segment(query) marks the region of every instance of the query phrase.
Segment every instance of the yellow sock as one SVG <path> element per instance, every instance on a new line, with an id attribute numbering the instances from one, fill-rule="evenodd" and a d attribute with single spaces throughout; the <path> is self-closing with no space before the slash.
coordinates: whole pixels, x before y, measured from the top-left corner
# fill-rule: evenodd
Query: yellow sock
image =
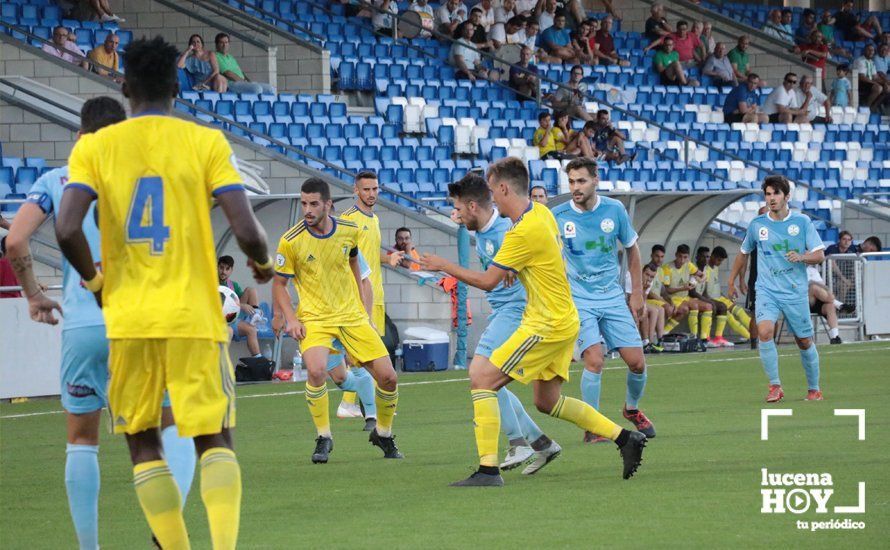
<path id="1" fill-rule="evenodd" d="M 498 466 L 498 444 L 500 428 L 500 415 L 496 391 L 487 390 L 471 390 L 471 397 L 473 402 L 475 434 L 481 466 Z"/>
<path id="2" fill-rule="evenodd" d="M 379 387 L 375 389 L 375 402 L 377 410 L 377 431 L 380 436 L 385 437 L 391 436 L 393 420 L 397 408 L 399 395 L 397 387 L 393 392 L 389 392 Z"/>
<path id="3" fill-rule="evenodd" d="M 345 403 L 354 405 L 356 402 L 357 396 L 356 392 L 348 391 L 344 391 L 342 397 L 342 402 Z"/>
<path id="4" fill-rule="evenodd" d="M 664 334 L 668 334 L 669 333 L 678 326 L 679 322 L 679 321 L 673 318 L 671 318 L 665 323 L 664 330 Z"/>
<path id="5" fill-rule="evenodd" d="M 319 436 L 327 437 L 331 437 L 329 413 L 329 398 L 325 382 L 320 387 L 313 387 L 307 381 L 305 396 L 311 415 Z"/>
<path id="6" fill-rule="evenodd" d="M 750 334 L 747 324 L 743 324 L 732 315 L 728 316 L 728 322 L 732 330 L 737 334 L 741 336 L 746 339 L 750 339 Z"/>
<path id="7" fill-rule="evenodd" d="M 165 460 L 156 460 L 135 465 L 133 469 L 134 481 L 137 497 L 153 534 L 154 534 L 164 549 L 190 549 L 188 536 L 181 509 L 181 498 L 179 490 Z"/>
<path id="8" fill-rule="evenodd" d="M 709 339 L 713 316 L 713 311 L 706 311 L 701 313 L 701 317 L 700 324 L 701 330 L 700 339 Z"/>
<path id="9" fill-rule="evenodd" d="M 584 402 L 570 397 L 560 396 L 559 400 L 549 414 L 554 417 L 572 422 L 585 430 L 614 441 L 621 432 L 621 427 L 614 423 L 591 406 Z"/>
<path id="10" fill-rule="evenodd" d="M 687 319 L 690 332 L 693 336 L 698 336 L 699 320 L 699 314 L 698 310 L 690 310 L 688 313 Z"/>
<path id="11" fill-rule="evenodd" d="M 736 317 L 740 323 L 746 327 L 750 326 L 751 319 L 745 309 L 735 304 L 730 313 Z"/>
<path id="12" fill-rule="evenodd" d="M 241 471 L 234 452 L 226 448 L 211 448 L 201 456 L 201 495 L 206 509 L 214 550 L 235 549 L 237 541 L 240 521 L 240 509 L 242 492 Z"/>
<path id="13" fill-rule="evenodd" d="M 722 337 L 724 332 L 727 321 L 727 315 L 718 315 L 716 318 L 716 323 L 714 333 L 715 338 Z"/>

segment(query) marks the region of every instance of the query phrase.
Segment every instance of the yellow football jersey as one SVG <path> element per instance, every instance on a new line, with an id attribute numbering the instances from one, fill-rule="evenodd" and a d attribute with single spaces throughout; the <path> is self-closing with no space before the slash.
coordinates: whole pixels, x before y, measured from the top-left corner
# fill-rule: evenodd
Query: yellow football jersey
<path id="1" fill-rule="evenodd" d="M 349 261 L 350 256 L 357 255 L 360 230 L 356 224 L 341 218 L 332 218 L 334 226 L 327 235 L 317 235 L 308 229 L 303 220 L 284 234 L 279 243 L 276 260 L 276 271 L 279 275 L 293 279 L 299 298 L 297 317 L 304 322 L 314 322 L 340 326 L 354 326 L 367 322 L 368 316 L 362 305 L 359 289 Z"/>
<path id="2" fill-rule="evenodd" d="M 719 280 L 719 267 L 707 265 L 704 270 L 705 277 L 703 282 L 704 286 L 704 290 L 707 294 L 709 298 L 717 298 L 721 296 L 721 290 Z"/>
<path id="3" fill-rule="evenodd" d="M 528 298 L 521 324 L 532 332 L 545 338 L 555 339 L 567 337 L 572 339 L 579 329 L 578 313 L 572 299 L 562 254 L 562 246 L 555 218 L 548 208 L 536 202 L 531 202 L 529 208 L 505 235 L 503 242 L 492 263 L 501 268 L 516 272 L 526 291 Z"/>
<path id="4" fill-rule="evenodd" d="M 80 187 L 97 196 L 104 276 L 103 307 L 109 338 L 186 338 L 226 340 L 225 324 L 220 309 L 214 239 L 210 215 L 211 197 L 225 192 L 242 189 L 240 177 L 235 167 L 232 149 L 221 132 L 169 116 L 151 114 L 136 117 L 83 136 L 78 140 L 69 158 L 69 187 Z"/>
<path id="5" fill-rule="evenodd" d="M 659 270 L 659 278 L 664 286 L 674 288 L 684 286 L 689 282 L 694 274 L 698 272 L 698 268 L 692 263 L 688 262 L 680 268 L 676 268 L 673 262 L 669 262 L 662 265 Z M 675 299 L 684 298 L 688 297 L 688 291 L 682 291 L 671 294 L 671 297 Z"/>
<path id="6" fill-rule="evenodd" d="M 382 240 L 378 216 L 374 214 L 368 215 L 355 205 L 343 213 L 342 218 L 350 221 L 357 225 L 360 231 L 358 247 L 372 271 L 370 276 L 373 292 L 373 303 L 380 305 L 385 304 L 384 296 L 383 277 L 381 262 L 381 244 Z"/>

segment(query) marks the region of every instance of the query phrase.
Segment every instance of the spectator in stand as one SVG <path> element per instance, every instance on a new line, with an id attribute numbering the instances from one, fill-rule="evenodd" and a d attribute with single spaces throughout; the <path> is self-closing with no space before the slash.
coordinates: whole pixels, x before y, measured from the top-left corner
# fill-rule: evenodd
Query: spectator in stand
<path id="1" fill-rule="evenodd" d="M 13 287 L 20 286 L 17 278 L 8 258 L 4 257 L 0 257 L 0 286 L 7 287 Z M 22 297 L 22 293 L 19 291 L 4 291 L 0 293 L 0 299 L 11 298 L 18 298 Z"/>
<path id="2" fill-rule="evenodd" d="M 886 82 L 890 79 L 890 44 L 883 43 L 878 48 L 878 53 L 874 58 L 875 67 L 880 79 Z"/>
<path id="3" fill-rule="evenodd" d="M 577 133 L 571 126 L 571 118 L 566 112 L 556 111 L 554 114 L 554 127 L 560 131 L 562 136 L 559 140 L 562 144 L 561 150 L 565 153 L 565 158 L 570 158 L 579 152 L 568 150 L 568 145 Z"/>
<path id="4" fill-rule="evenodd" d="M 346 17 L 356 17 L 371 18 L 371 13 L 361 5 L 364 0 L 338 0 L 339 3 L 345 5 L 345 13 Z"/>
<path id="5" fill-rule="evenodd" d="M 743 35 L 738 38 L 737 46 L 727 54 L 734 71 L 735 77 L 738 81 L 744 80 L 750 72 L 749 57 L 747 50 L 750 43 L 750 39 L 747 35 Z M 761 80 L 760 85 L 766 85 Z"/>
<path id="6" fill-rule="evenodd" d="M 813 86 L 813 77 L 806 75 L 801 77 L 799 90 L 797 90 L 798 104 L 807 106 L 806 116 L 806 120 L 812 123 L 819 124 L 828 124 L 832 123 L 831 110 L 831 105 L 827 95 L 822 92 L 818 87 Z"/>
<path id="7" fill-rule="evenodd" d="M 69 40 L 69 31 L 66 27 L 58 26 L 53 29 L 52 43 L 45 43 L 42 47 L 43 51 L 64 61 L 74 64 L 79 65 L 83 68 L 88 68 L 88 63 L 84 53 L 74 42 Z"/>
<path id="8" fill-rule="evenodd" d="M 701 43 L 701 45 L 705 58 L 713 52 L 716 46 L 716 42 L 712 35 L 712 26 L 710 22 L 704 22 L 697 20 L 693 22 L 690 33 L 696 36 Z"/>
<path id="9" fill-rule="evenodd" d="M 759 76 L 751 72 L 744 81 L 733 89 L 726 97 L 723 108 L 724 116 L 724 122 L 729 123 L 743 122 L 748 123 L 768 123 L 768 116 L 760 110 L 760 85 Z"/>
<path id="10" fill-rule="evenodd" d="M 792 26 L 793 17 L 793 13 L 791 9 L 786 8 L 781 11 L 781 22 L 780 29 L 786 41 L 793 43 L 794 34 L 794 30 Z"/>
<path id="11" fill-rule="evenodd" d="M 492 28 L 489 38 L 493 49 L 498 50 L 502 46 L 506 44 L 526 44 L 526 36 L 524 31 L 525 21 L 522 17 L 516 16 L 503 23 L 496 23 Z"/>
<path id="12" fill-rule="evenodd" d="M 111 75 L 106 68 L 111 69 L 119 73 L 120 69 L 119 55 L 117 49 L 120 42 L 119 36 L 114 33 L 109 33 L 105 38 L 102 45 L 96 47 L 90 51 L 88 57 L 93 64 L 91 66 L 92 70 L 101 76 L 105 76 L 111 78 L 118 83 L 122 82 L 124 78 Z"/>
<path id="13" fill-rule="evenodd" d="M 542 186 L 536 185 L 530 188 L 530 199 L 535 202 L 539 203 L 546 206 L 548 202 L 548 197 L 546 189 Z"/>
<path id="14" fill-rule="evenodd" d="M 577 30 L 570 32 L 571 46 L 576 53 L 578 58 L 582 64 L 593 64 L 595 59 L 590 45 L 590 41 L 594 35 L 591 29 L 592 25 L 590 21 L 585 20 L 578 25 Z"/>
<path id="15" fill-rule="evenodd" d="M 826 9 L 822 13 L 821 19 L 817 27 L 825 39 L 825 43 L 829 47 L 832 54 L 839 57 L 849 58 L 853 56 L 845 49 L 837 45 L 835 34 L 835 21 L 830 11 Z"/>
<path id="16" fill-rule="evenodd" d="M 480 0 L 473 9 L 477 8 L 481 10 L 482 14 L 480 23 L 484 29 L 486 33 L 490 32 L 491 27 L 496 23 L 495 12 L 492 0 Z"/>
<path id="17" fill-rule="evenodd" d="M 420 259 L 420 255 L 416 249 L 412 241 L 412 234 L 410 229 L 406 227 L 399 227 L 395 233 L 395 240 L 394 249 L 402 254 L 400 255 L 401 259 L 397 265 L 412 271 L 420 271 L 420 265 L 418 262 Z"/>
<path id="18" fill-rule="evenodd" d="M 472 22 L 468 22 L 462 27 L 463 35 L 452 44 L 450 55 L 450 63 L 457 69 L 455 75 L 456 79 L 467 79 L 474 83 L 479 78 L 485 80 L 489 78 L 489 71 L 482 65 L 481 54 L 475 49 L 471 39 L 476 27 Z"/>
<path id="19" fill-rule="evenodd" d="M 602 157 L 602 153 L 597 150 L 594 144 L 594 140 L 596 132 L 596 125 L 595 121 L 591 120 L 586 122 L 581 131 L 574 134 L 566 146 L 566 152 L 576 156 L 590 158 L 597 160 Z"/>
<path id="20" fill-rule="evenodd" d="M 860 105 L 871 108 L 875 108 L 881 104 L 882 97 L 885 93 L 890 92 L 890 86 L 886 83 L 882 83 L 878 74 L 874 58 L 876 50 L 873 44 L 867 44 L 863 50 L 862 56 L 855 60 L 853 66 L 853 70 L 858 72 Z"/>
<path id="21" fill-rule="evenodd" d="M 538 0 L 516 0 L 515 5 L 515 9 L 518 15 L 528 18 L 534 17 L 535 9 L 538 3 Z"/>
<path id="22" fill-rule="evenodd" d="M 847 76 L 850 72 L 850 68 L 848 64 L 841 64 L 837 66 L 837 76 L 831 88 L 830 96 L 832 105 L 839 107 L 846 107 L 850 106 L 849 95 L 851 88 L 851 83 Z"/>
<path id="23" fill-rule="evenodd" d="M 452 38 L 458 39 L 462 37 L 464 33 L 464 26 L 472 25 L 474 30 L 469 40 L 475 48 L 485 51 L 490 50 L 492 45 L 488 38 L 488 35 L 481 24 L 482 10 L 478 6 L 471 9 L 469 19 L 458 26 Z"/>
<path id="24" fill-rule="evenodd" d="M 811 314 L 820 315 L 825 319 L 829 328 L 828 332 L 830 340 L 830 344 L 841 344 L 842 341 L 839 335 L 837 311 L 843 304 L 839 301 L 826 285 L 819 271 L 815 266 L 809 265 L 806 269 L 808 280 L 808 295 L 809 309 Z"/>
<path id="25" fill-rule="evenodd" d="M 373 10 L 372 23 L 375 32 L 380 35 L 385 36 L 392 37 L 394 33 L 394 25 L 398 11 L 398 6 L 396 0 L 378 0 L 373 3 L 377 9 Z"/>
<path id="26" fill-rule="evenodd" d="M 842 230 L 839 234 L 838 241 L 835 243 L 828 246 L 825 250 L 824 255 L 827 257 L 834 254 L 859 254 L 860 250 L 854 242 L 852 233 L 846 230 Z"/>
<path id="27" fill-rule="evenodd" d="M 798 76 L 794 73 L 786 73 L 782 85 L 774 88 L 765 101 L 764 106 L 764 111 L 769 117 L 769 122 L 786 124 L 794 122 L 799 123 L 808 122 L 809 96 L 806 103 L 801 103 L 794 88 L 798 83 Z"/>
<path id="28" fill-rule="evenodd" d="M 114 14 L 111 10 L 108 0 L 88 0 L 88 4 L 96 18 L 98 18 L 100 22 L 113 22 L 122 23 L 126 20 Z"/>
<path id="29" fill-rule="evenodd" d="M 625 147 L 626 135 L 611 124 L 609 111 L 601 108 L 596 115 L 594 130 L 593 142 L 596 150 L 600 152 L 605 160 L 619 164 L 623 164 L 635 160 L 637 154 L 627 155 Z"/>
<path id="30" fill-rule="evenodd" d="M 738 81 L 735 76 L 732 66 L 726 54 L 726 49 L 723 43 L 718 42 L 715 47 L 714 52 L 707 58 L 702 71 L 703 75 L 711 77 L 713 85 L 718 86 L 738 86 Z"/>
<path id="31" fill-rule="evenodd" d="M 540 31 L 542 32 L 553 26 L 557 12 L 557 7 L 556 0 L 538 0 L 534 16 L 539 21 L 540 27 Z"/>
<path id="32" fill-rule="evenodd" d="M 543 111 L 538 115 L 539 125 L 533 136 L 533 145 L 537 146 L 539 150 L 539 157 L 544 160 L 565 158 L 563 152 L 566 147 L 566 137 L 561 129 L 553 125 L 550 113 Z"/>
<path id="33" fill-rule="evenodd" d="M 230 43 L 230 38 L 228 34 L 224 33 L 218 33 L 215 38 L 215 45 L 216 49 L 215 56 L 220 73 L 227 81 L 227 85 L 228 91 L 235 93 L 260 94 L 276 94 L 275 90 L 270 84 L 251 81 L 242 70 L 236 58 L 229 53 Z"/>
<path id="34" fill-rule="evenodd" d="M 543 61 L 547 57 L 543 50 L 539 50 L 538 45 L 540 26 L 537 20 L 532 18 L 533 19 L 527 19 L 525 27 L 525 33 L 526 39 L 525 43 L 533 52 L 533 57 L 536 56 Z"/>
<path id="35" fill-rule="evenodd" d="M 689 32 L 689 26 L 688 22 L 684 20 L 677 21 L 677 32 L 671 35 L 674 40 L 674 49 L 679 56 L 680 63 L 687 67 L 694 66 L 700 66 L 704 61 L 705 55 L 701 41 L 695 34 Z"/>
<path id="36" fill-rule="evenodd" d="M 600 23 L 600 28 L 590 40 L 590 44 L 593 54 L 597 59 L 598 63 L 604 65 L 618 65 L 624 67 L 630 66 L 630 62 L 620 57 L 615 50 L 614 39 L 611 33 L 611 29 L 613 24 L 613 16 L 607 15 Z"/>
<path id="37" fill-rule="evenodd" d="M 578 63 L 579 56 L 579 52 L 572 47 L 570 32 L 566 28 L 566 16 L 562 13 L 557 13 L 552 26 L 541 33 L 540 43 L 544 50 L 551 56 L 556 58 L 565 63 Z"/>
<path id="38" fill-rule="evenodd" d="M 791 42 L 791 38 L 787 35 L 786 35 L 782 25 L 782 14 L 780 10 L 776 9 L 771 9 L 768 15 L 767 21 L 761 29 L 767 35 L 782 41 Z"/>
<path id="39" fill-rule="evenodd" d="M 584 77 L 583 68 L 581 65 L 574 65 L 571 70 L 569 82 L 559 87 L 555 93 L 544 98 L 550 100 L 555 110 L 561 111 L 573 118 L 578 118 L 588 121 L 592 120 L 591 116 L 584 107 L 588 88 L 586 84 L 581 81 Z"/>
<path id="40" fill-rule="evenodd" d="M 409 11 L 412 11 L 416 12 L 422 16 L 422 21 L 427 20 L 425 21 L 434 22 L 435 20 L 435 13 L 433 9 L 429 4 L 428 0 L 414 0 L 409 6 Z M 418 34 L 422 38 L 430 38 L 433 34 L 425 28 Z"/>
<path id="41" fill-rule="evenodd" d="M 830 55 L 829 48 L 825 43 L 824 38 L 820 31 L 814 30 L 811 34 L 808 41 L 800 46 L 795 48 L 795 51 L 801 54 L 802 60 L 814 67 L 822 70 L 824 76 L 827 61 Z"/>
<path id="42" fill-rule="evenodd" d="M 234 260 L 231 256 L 225 255 L 218 258 L 218 271 L 219 285 L 230 288 L 239 298 L 243 315 L 238 317 L 230 323 L 233 333 L 246 338 L 248 349 L 252 356 L 257 357 L 261 356 L 256 324 L 264 318 L 260 309 L 256 289 L 249 287 L 244 289 L 236 282 L 230 279 L 234 268 Z"/>
<path id="43" fill-rule="evenodd" d="M 179 56 L 178 67 L 184 69 L 188 73 L 194 90 L 211 90 L 219 93 L 226 92 L 228 87 L 226 78 L 220 74 L 216 55 L 205 49 L 202 37 L 194 33 L 189 39 L 189 47 Z"/>
<path id="44" fill-rule="evenodd" d="M 651 49 L 655 44 L 663 38 L 673 33 L 672 29 L 664 15 L 664 6 L 659 3 L 654 3 L 650 9 L 650 17 L 646 20 L 645 25 L 644 36 L 651 42 L 644 51 Z"/>
<path id="45" fill-rule="evenodd" d="M 509 86 L 517 91 L 517 98 L 521 101 L 527 99 L 535 99 L 538 95 L 538 69 L 536 65 L 530 63 L 533 56 L 533 49 L 524 44 L 521 49 L 519 62 L 511 66 L 509 74 Z"/>
<path id="46" fill-rule="evenodd" d="M 813 32 L 817 31 L 816 14 L 814 10 L 808 8 L 803 11 L 800 23 L 794 34 L 794 42 L 798 47 L 811 42 Z"/>
<path id="47" fill-rule="evenodd" d="M 445 0 L 436 12 L 436 28 L 443 34 L 453 36 L 458 26 L 466 20 L 468 16 L 467 8 L 458 0 Z"/>
<path id="48" fill-rule="evenodd" d="M 504 24 L 509 20 L 520 15 L 516 7 L 516 0 L 502 0 L 501 4 L 494 8 L 494 14 L 495 24 Z"/>
<path id="49" fill-rule="evenodd" d="M 661 84 L 667 86 L 698 86 L 698 82 L 694 79 L 688 79 L 684 69 L 680 61 L 679 55 L 674 49 L 674 40 L 671 36 L 664 38 L 661 47 L 655 54 L 653 58 L 653 67 L 655 71 L 659 76 Z"/>
<path id="50" fill-rule="evenodd" d="M 878 252 L 882 251 L 882 243 L 880 239 L 876 236 L 870 236 L 863 241 L 860 245 L 860 249 L 861 253 L 869 253 Z"/>
<path id="51" fill-rule="evenodd" d="M 841 33 L 841 38 L 850 41 L 873 40 L 881 34 L 883 30 L 878 19 L 873 15 L 866 18 L 864 22 L 861 19 L 860 15 L 853 12 L 853 0 L 844 0 L 840 11 L 835 14 L 835 30 Z"/>

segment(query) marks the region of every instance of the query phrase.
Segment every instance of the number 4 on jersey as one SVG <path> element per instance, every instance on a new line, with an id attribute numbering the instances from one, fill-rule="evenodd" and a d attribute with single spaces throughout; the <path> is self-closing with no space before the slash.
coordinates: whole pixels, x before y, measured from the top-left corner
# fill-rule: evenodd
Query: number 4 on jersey
<path id="1" fill-rule="evenodd" d="M 170 238 L 170 227 L 164 225 L 164 192 L 162 179 L 158 177 L 145 177 L 138 180 L 128 216 L 127 229 L 127 241 L 131 243 L 146 242 L 151 243 L 151 253 L 154 255 L 163 254 L 165 243 Z"/>

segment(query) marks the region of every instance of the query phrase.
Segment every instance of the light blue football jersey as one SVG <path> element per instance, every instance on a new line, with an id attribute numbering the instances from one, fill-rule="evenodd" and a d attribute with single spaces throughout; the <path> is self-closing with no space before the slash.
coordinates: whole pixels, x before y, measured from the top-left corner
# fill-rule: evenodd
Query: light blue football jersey
<path id="1" fill-rule="evenodd" d="M 623 287 L 620 281 L 620 266 L 618 256 L 618 243 L 626 248 L 635 245 L 638 236 L 632 225 L 624 205 L 618 200 L 598 195 L 596 204 L 591 211 L 582 211 L 570 200 L 553 208 L 563 242 L 563 253 L 573 298 L 579 309 L 585 306 L 625 300 Z"/>
<path id="2" fill-rule="evenodd" d="M 789 262 L 784 255 L 791 251 L 795 251 L 801 254 L 822 249 L 824 245 L 809 217 L 801 213 L 790 212 L 784 220 L 776 221 L 770 218 L 768 213 L 756 217 L 749 224 L 740 250 L 747 255 L 756 248 L 757 252 L 757 278 L 755 288 L 758 293 L 766 292 L 776 296 L 801 297 L 806 298 L 808 287 L 806 264 Z"/>
<path id="3" fill-rule="evenodd" d="M 104 325 L 104 318 L 93 294 L 83 287 L 81 276 L 62 256 L 63 278 L 63 297 L 62 306 L 64 318 L 63 324 L 64 330 L 77 328 Z M 27 196 L 27 201 L 36 205 L 47 215 L 54 215 L 61 203 L 63 188 L 68 179 L 68 168 L 65 166 L 48 171 L 35 182 Z M 93 260 L 98 266 L 101 262 L 100 235 L 96 222 L 95 201 L 89 209 L 83 223 L 83 230 L 92 253 Z"/>
<path id="4" fill-rule="evenodd" d="M 496 210 L 491 220 L 483 227 L 476 232 L 476 250 L 483 269 L 487 270 L 502 245 L 505 234 L 513 225 L 510 219 L 502 217 Z M 518 278 L 511 287 L 506 287 L 503 282 L 492 290 L 486 293 L 486 298 L 494 311 L 507 304 L 526 304 L 526 293 Z"/>

